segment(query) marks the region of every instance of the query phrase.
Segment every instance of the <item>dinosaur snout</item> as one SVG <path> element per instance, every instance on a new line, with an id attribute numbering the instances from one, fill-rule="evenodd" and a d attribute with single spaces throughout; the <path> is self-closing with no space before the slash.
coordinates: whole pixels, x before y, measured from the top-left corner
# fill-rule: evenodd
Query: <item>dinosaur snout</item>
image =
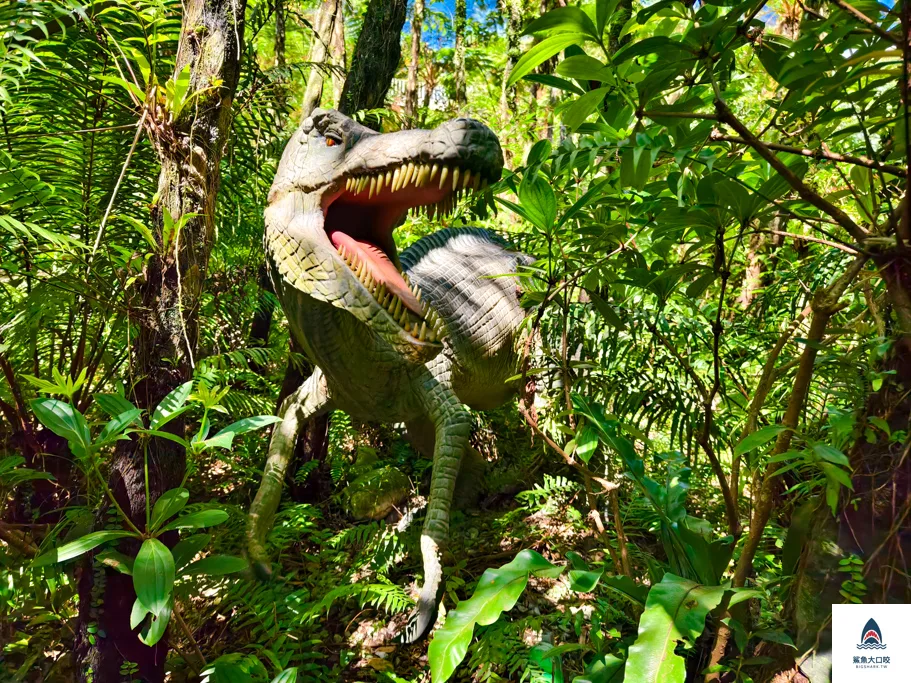
<path id="1" fill-rule="evenodd" d="M 492 130 L 482 123 L 471 118 L 457 118 L 444 123 L 432 131 L 425 145 L 426 154 L 434 160 L 457 165 L 482 172 L 491 181 L 499 180 L 503 165 L 503 154 L 497 137 Z"/>

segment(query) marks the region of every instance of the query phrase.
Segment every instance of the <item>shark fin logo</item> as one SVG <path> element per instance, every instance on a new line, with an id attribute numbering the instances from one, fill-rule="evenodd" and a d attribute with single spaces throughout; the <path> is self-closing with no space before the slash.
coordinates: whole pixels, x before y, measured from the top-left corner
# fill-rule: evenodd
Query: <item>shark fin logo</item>
<path id="1" fill-rule="evenodd" d="M 862 632 L 861 642 L 857 646 L 858 649 L 884 649 L 887 647 L 883 640 L 882 632 L 876 621 L 871 618 L 866 623 Z"/>

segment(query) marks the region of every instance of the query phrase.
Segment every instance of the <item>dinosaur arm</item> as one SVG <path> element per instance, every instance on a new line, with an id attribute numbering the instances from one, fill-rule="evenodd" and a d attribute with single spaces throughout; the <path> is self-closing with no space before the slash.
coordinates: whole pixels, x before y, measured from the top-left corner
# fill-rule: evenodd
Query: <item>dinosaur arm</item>
<path id="1" fill-rule="evenodd" d="M 265 577 L 271 574 L 265 543 L 266 535 L 273 525 L 275 513 L 279 506 L 285 473 L 293 454 L 297 437 L 301 427 L 308 420 L 332 409 L 325 378 L 321 370 L 317 368 L 298 390 L 284 401 L 280 410 L 283 421 L 274 429 L 270 442 L 267 460 L 261 484 L 249 511 L 247 529 L 247 551 L 255 572 Z"/>

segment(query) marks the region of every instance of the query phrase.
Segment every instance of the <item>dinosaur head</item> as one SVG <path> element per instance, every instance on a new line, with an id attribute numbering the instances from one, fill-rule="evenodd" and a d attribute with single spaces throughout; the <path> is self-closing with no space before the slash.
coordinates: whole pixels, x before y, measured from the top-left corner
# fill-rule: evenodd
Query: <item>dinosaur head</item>
<path id="1" fill-rule="evenodd" d="M 336 111 L 317 109 L 303 122 L 286 147 L 271 190 L 266 215 L 266 246 L 283 280 L 312 297 L 347 310 L 391 343 L 400 353 L 420 363 L 439 352 L 441 338 L 445 333 L 443 323 L 402 271 L 392 234 L 409 210 L 425 212 L 431 217 L 449 214 L 463 192 L 477 191 L 500 178 L 503 164 L 502 152 L 495 134 L 480 122 L 463 118 L 451 120 L 432 130 L 406 130 L 385 134 L 376 133 Z"/>

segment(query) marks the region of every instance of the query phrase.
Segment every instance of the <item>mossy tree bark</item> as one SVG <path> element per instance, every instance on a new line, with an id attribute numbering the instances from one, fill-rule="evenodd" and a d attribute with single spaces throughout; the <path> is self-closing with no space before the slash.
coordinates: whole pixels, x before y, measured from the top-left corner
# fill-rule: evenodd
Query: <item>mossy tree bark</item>
<path id="1" fill-rule="evenodd" d="M 407 0 L 370 0 L 364 18 L 363 26 L 358 37 L 352 62 L 341 96 L 338 109 L 349 117 L 358 111 L 382 107 L 401 58 L 400 36 L 406 18 Z M 378 121 L 367 120 L 364 124 L 377 129 Z"/>
<path id="2" fill-rule="evenodd" d="M 424 15 L 424 0 L 414 0 L 411 28 L 411 34 L 410 57 L 405 95 L 405 114 L 411 127 L 415 127 L 414 119 L 417 111 L 418 91 L 418 73 L 420 66 L 422 27 Z"/>
<path id="3" fill-rule="evenodd" d="M 145 279 L 130 307 L 140 331 L 132 349 L 133 402 L 140 408 L 152 409 L 172 390 L 192 377 L 198 333 L 197 312 L 215 232 L 215 204 L 220 182 L 220 166 L 230 127 L 231 108 L 239 77 L 246 0 L 184 0 L 183 28 L 176 56 L 175 77 L 188 69 L 190 78 L 187 101 L 179 112 L 167 112 L 160 103 L 147 102 L 146 127 L 161 163 L 157 196 L 150 212 L 158 249 L 145 268 Z M 168 645 L 167 636 L 152 648 L 142 644 L 129 626 L 129 616 L 135 597 L 131 577 L 104 568 L 89 558 L 79 580 L 80 611 L 75 653 L 79 681 L 120 681 L 122 667 L 135 669 L 129 678 L 152 682 L 163 681 Z M 164 491 L 180 485 L 185 471 L 185 453 L 170 440 L 152 440 L 144 450 L 137 441 L 122 442 L 112 461 L 109 484 L 122 508 L 141 529 L 146 522 L 144 458 L 148 458 L 150 506 Z M 167 428 L 181 434 L 184 425 L 178 418 Z M 125 543 L 121 550 L 135 555 L 137 543 Z M 165 224 L 179 225 L 179 230 L 165 231 Z"/>

